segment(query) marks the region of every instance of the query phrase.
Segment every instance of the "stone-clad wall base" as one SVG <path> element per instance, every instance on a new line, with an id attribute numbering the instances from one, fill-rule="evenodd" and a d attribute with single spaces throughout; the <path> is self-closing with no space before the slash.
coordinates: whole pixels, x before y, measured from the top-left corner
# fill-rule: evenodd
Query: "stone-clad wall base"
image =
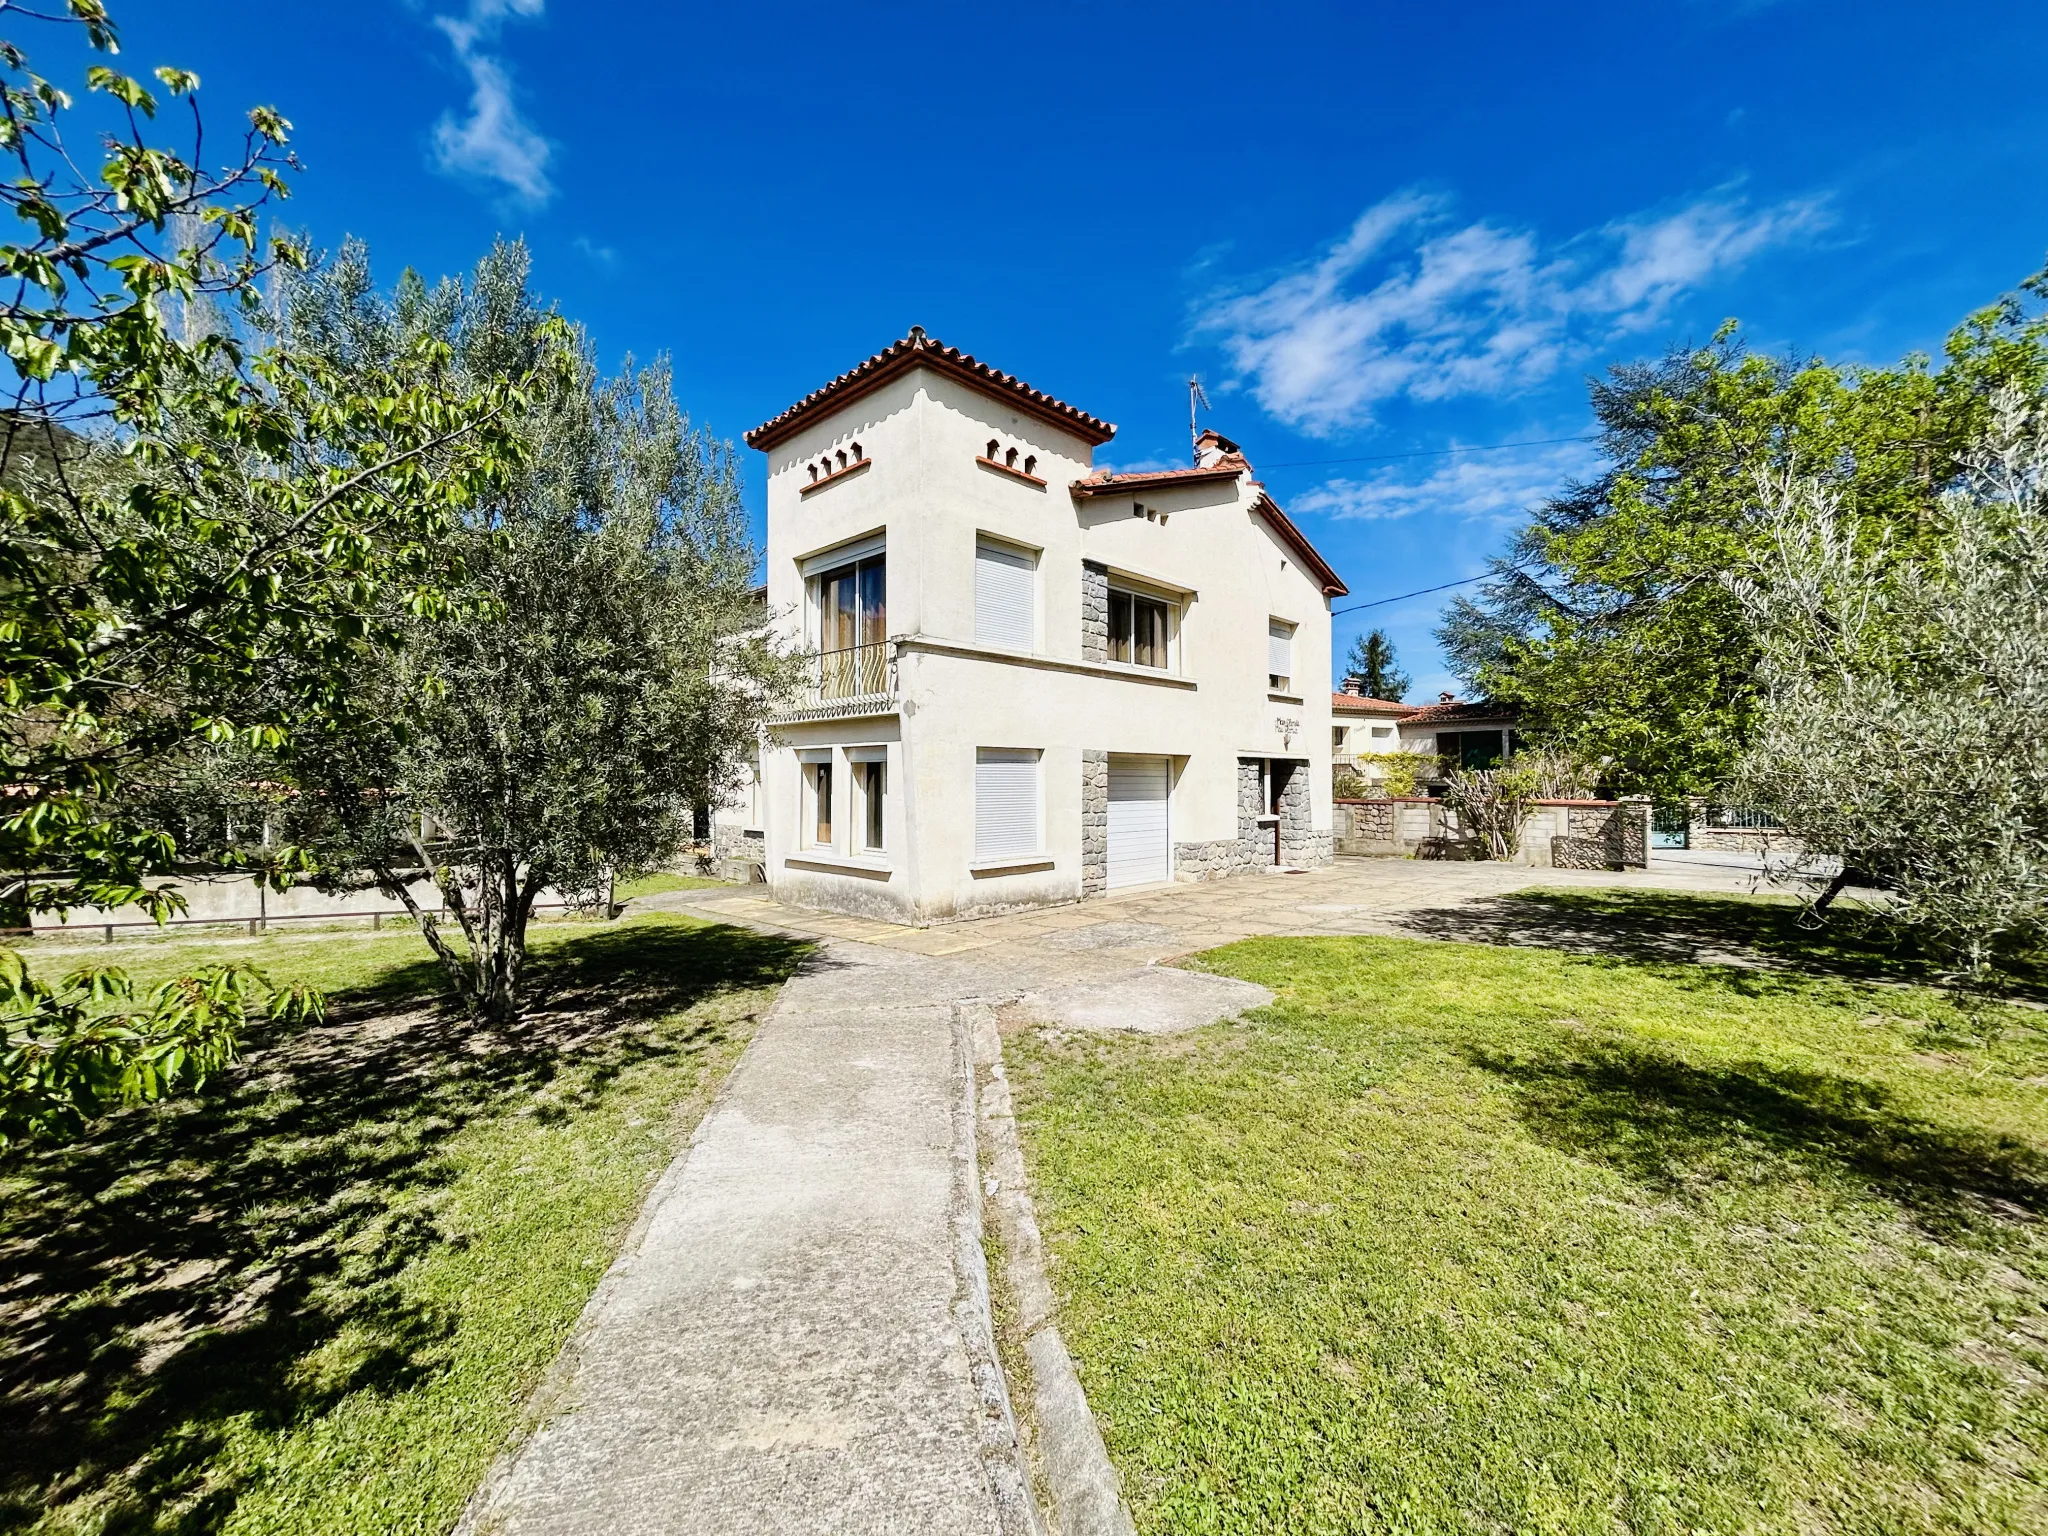
<path id="1" fill-rule="evenodd" d="M 1237 839 L 1175 843 L 1174 854 L 1176 878 L 1194 882 L 1205 882 L 1251 872 L 1267 866 L 1267 861 L 1255 861 L 1249 857 L 1242 842 Z"/>
<path id="2" fill-rule="evenodd" d="M 1304 836 L 1289 837 L 1284 826 L 1281 849 L 1284 861 L 1290 866 L 1298 868 L 1316 868 L 1332 863 L 1335 854 L 1334 834 L 1329 832 L 1311 832 Z"/>
<path id="3" fill-rule="evenodd" d="M 1107 750 L 1084 749 L 1081 754 L 1082 772 L 1082 815 L 1081 896 L 1084 900 L 1104 894 L 1107 888 L 1107 849 L 1109 790 L 1109 754 Z"/>

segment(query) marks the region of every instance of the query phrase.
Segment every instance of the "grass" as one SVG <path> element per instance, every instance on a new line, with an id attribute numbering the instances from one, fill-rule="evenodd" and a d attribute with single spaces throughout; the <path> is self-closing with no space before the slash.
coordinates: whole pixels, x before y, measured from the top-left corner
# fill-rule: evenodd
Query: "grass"
<path id="1" fill-rule="evenodd" d="M 1940 993 L 1879 983 L 1881 956 L 1824 957 L 1815 968 L 1875 973 L 1868 979 L 1409 939 L 1253 940 L 1207 954 L 1205 966 L 1271 986 L 1278 1003 L 1247 1021 L 1176 1039 L 1015 1036 L 1007 1052 L 1068 1341 L 1143 1532 L 2037 1532 L 2048 1528 L 2048 1241 L 2040 1225 L 2048 1154 L 2048 1051 L 2031 1010 L 1960 1008 Z M 1779 920 L 1706 901 L 1663 917 L 1767 934 Z"/>
<path id="2" fill-rule="evenodd" d="M 0 1532 L 440 1532 L 449 1529 L 618 1247 L 652 1178 L 676 1153 L 801 946 L 661 914 L 611 925 L 549 924 L 535 933 L 538 1004 L 515 1030 L 473 1028 L 435 1002 L 437 979 L 417 934 L 269 938 L 216 946 L 138 946 L 117 956 L 139 975 L 167 973 L 218 953 L 330 988 L 335 1008 L 324 1026 L 257 1039 L 245 1063 L 198 1100 L 114 1116 L 84 1142 L 0 1163 Z"/>

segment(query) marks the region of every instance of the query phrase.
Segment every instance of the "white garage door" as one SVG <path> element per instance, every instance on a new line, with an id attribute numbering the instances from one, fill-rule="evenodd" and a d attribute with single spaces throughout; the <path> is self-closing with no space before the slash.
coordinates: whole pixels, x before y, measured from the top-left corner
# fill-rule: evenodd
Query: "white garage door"
<path id="1" fill-rule="evenodd" d="M 1109 762 L 1108 848 L 1107 884 L 1113 888 L 1171 879 L 1167 808 L 1169 776 L 1168 759 L 1111 755 Z"/>

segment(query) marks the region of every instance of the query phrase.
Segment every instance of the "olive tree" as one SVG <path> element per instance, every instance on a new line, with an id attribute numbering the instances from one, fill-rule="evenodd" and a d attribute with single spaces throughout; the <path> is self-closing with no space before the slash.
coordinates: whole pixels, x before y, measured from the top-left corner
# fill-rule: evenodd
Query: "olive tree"
<path id="1" fill-rule="evenodd" d="M 323 849 L 324 881 L 367 880 L 409 908 L 461 1001 L 476 1015 L 500 1021 L 518 1012 L 529 918 L 550 891 L 569 901 L 596 902 L 614 872 L 664 863 L 688 840 L 692 805 L 717 798 L 757 736 L 765 708 L 788 677 L 788 664 L 764 637 L 736 464 L 730 448 L 694 427 L 676 403 L 665 362 L 604 378 L 581 337 L 561 339 L 530 292 L 524 246 L 500 243 L 467 282 L 428 286 L 409 273 L 387 299 L 370 283 L 366 253 L 355 245 L 287 293 L 286 329 L 346 366 L 367 366 L 426 335 L 445 343 L 478 388 L 538 367 L 555 350 L 575 383 L 522 421 L 524 468 L 465 509 L 450 537 L 467 573 L 459 613 L 412 626 L 405 648 L 372 666 L 359 686 L 379 700 L 380 731 L 343 730 L 293 743 L 284 771 L 302 790 L 283 811 L 294 836 Z M 424 874 L 438 888 L 447 916 L 416 899 L 410 885 Z"/>
<path id="2" fill-rule="evenodd" d="M 1964 456 L 1965 476 L 1939 499 L 1935 537 L 1907 546 L 1848 517 L 1827 481 L 1780 476 L 1762 487 L 1767 553 L 1754 570 L 1729 582 L 1755 637 L 1762 708 L 1735 775 L 1738 794 L 1776 815 L 1813 854 L 1833 856 L 1891 888 L 1886 914 L 1953 957 L 1959 970 L 1981 979 L 2016 949 L 2039 941 L 2048 918 L 2048 570 L 2048 414 L 2036 396 L 2008 390 L 1996 399 L 1989 426 Z"/>

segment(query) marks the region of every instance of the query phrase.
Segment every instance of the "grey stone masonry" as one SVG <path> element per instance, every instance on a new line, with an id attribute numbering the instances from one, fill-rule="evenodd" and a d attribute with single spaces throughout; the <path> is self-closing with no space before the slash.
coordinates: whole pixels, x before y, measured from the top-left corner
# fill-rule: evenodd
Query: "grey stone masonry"
<path id="1" fill-rule="evenodd" d="M 1081 894 L 1083 899 L 1102 895 L 1107 889 L 1108 798 L 1109 794 L 1109 754 L 1107 750 L 1083 749 L 1081 754 L 1082 800 Z"/>
<path id="2" fill-rule="evenodd" d="M 1197 882 L 1217 880 L 1248 872 L 1254 867 L 1247 860 L 1245 846 L 1241 839 L 1232 839 L 1176 843 L 1174 847 L 1175 874 L 1177 878 Z"/>
<path id="3" fill-rule="evenodd" d="M 1644 802 L 1624 801 L 1617 804 L 1602 806 L 1572 807 L 1568 813 L 1568 836 L 1573 839 L 1594 839 L 1601 843 L 1610 867 L 1646 867 L 1647 860 L 1649 806 Z"/>
<path id="4" fill-rule="evenodd" d="M 720 878 L 741 882 L 751 881 L 765 864 L 765 845 L 763 833 L 757 829 L 745 829 L 728 824 L 714 824 L 712 831 L 712 864 Z"/>
<path id="5" fill-rule="evenodd" d="M 1272 765 L 1272 771 L 1287 773 L 1279 799 L 1281 856 L 1286 864 L 1299 868 L 1319 867 L 1334 857 L 1333 834 L 1314 831 L 1310 783 L 1312 775 L 1307 763 L 1283 763 L 1276 760 Z"/>
<path id="6" fill-rule="evenodd" d="M 1109 584 L 1107 565 L 1084 559 L 1082 579 L 1082 646 L 1084 661 L 1105 662 L 1109 657 L 1108 634 Z"/>

